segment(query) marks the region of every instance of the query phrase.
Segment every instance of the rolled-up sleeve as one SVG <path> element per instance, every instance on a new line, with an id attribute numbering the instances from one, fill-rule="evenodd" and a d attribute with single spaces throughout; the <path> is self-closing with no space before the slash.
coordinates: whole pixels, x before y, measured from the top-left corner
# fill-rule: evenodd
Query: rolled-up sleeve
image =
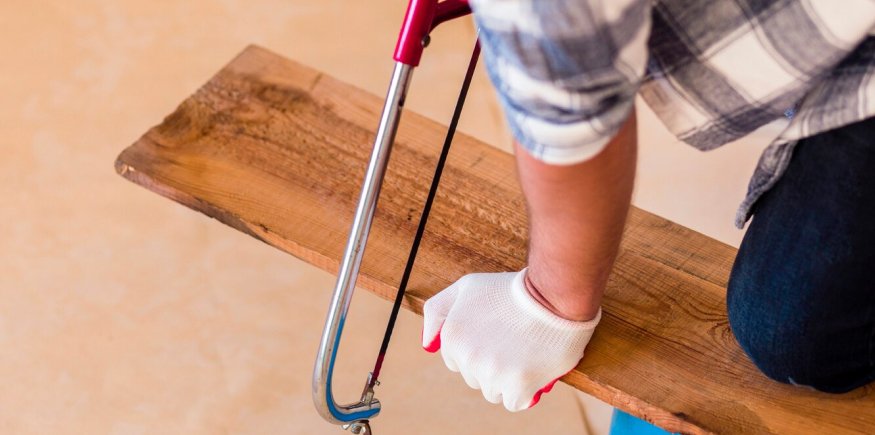
<path id="1" fill-rule="evenodd" d="M 584 161 L 599 153 L 616 133 L 628 116 L 646 67 L 651 8 L 650 0 L 472 0 L 471 5 L 479 28 L 484 60 L 514 136 L 533 157 L 550 164 L 571 164 Z"/>

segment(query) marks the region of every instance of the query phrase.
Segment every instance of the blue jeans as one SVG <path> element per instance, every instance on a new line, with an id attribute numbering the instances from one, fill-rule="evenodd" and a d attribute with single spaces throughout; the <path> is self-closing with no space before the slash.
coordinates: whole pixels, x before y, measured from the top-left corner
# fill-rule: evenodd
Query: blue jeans
<path id="1" fill-rule="evenodd" d="M 843 393 L 875 381 L 875 117 L 799 141 L 785 175 L 755 205 L 753 219 L 740 247 L 730 278 L 727 295 L 727 305 L 730 324 L 738 342 L 757 367 L 768 377 L 781 382 L 808 386 L 824 392 Z"/>
<path id="2" fill-rule="evenodd" d="M 874 118 L 801 140 L 798 144 L 785 174 L 755 205 L 753 219 L 741 245 L 731 273 L 727 293 L 727 306 L 730 325 L 738 342 L 754 363 L 765 375 L 777 381 L 806 386 L 828 393 L 843 393 L 875 381 L 875 122 Z M 624 413 L 615 411 L 611 435 L 669 434 Z"/>

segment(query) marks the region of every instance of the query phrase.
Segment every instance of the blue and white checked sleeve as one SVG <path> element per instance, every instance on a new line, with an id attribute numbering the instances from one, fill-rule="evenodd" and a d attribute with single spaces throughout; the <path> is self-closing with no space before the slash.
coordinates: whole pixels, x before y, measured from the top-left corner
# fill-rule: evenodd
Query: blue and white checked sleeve
<path id="1" fill-rule="evenodd" d="M 584 161 L 599 153 L 622 125 L 633 106 L 634 98 L 646 68 L 651 5 L 649 0 L 471 0 L 471 4 L 480 35 L 484 58 L 490 78 L 495 86 L 512 132 L 521 145 L 537 159 L 549 164 L 571 164 Z"/>

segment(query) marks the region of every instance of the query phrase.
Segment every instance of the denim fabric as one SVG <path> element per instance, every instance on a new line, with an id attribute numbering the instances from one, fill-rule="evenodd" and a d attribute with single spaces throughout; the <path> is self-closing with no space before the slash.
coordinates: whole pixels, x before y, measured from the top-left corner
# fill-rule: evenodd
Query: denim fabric
<path id="1" fill-rule="evenodd" d="M 846 392 L 875 381 L 875 117 L 800 140 L 783 177 L 755 204 L 753 220 L 741 246 L 731 274 L 727 296 L 727 306 L 731 327 L 740 345 L 764 375 L 781 382 L 807 386 L 821 391 L 835 393 Z"/>

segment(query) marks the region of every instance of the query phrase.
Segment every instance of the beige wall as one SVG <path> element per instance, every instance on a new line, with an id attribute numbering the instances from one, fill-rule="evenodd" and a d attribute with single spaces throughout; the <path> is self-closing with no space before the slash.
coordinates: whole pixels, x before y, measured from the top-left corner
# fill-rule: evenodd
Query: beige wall
<path id="1" fill-rule="evenodd" d="M 112 170 L 115 156 L 249 43 L 257 43 L 381 95 L 385 92 L 395 34 L 404 5 L 402 0 L 356 1 L 170 1 L 5 1 L 0 8 L 0 302 L 0 433 L 341 433 L 318 419 L 309 402 L 309 374 L 333 278 L 286 255 L 121 179 Z M 604 431 L 607 410 L 563 387 L 557 388 L 532 411 L 511 415 L 485 401 L 459 378 L 444 369 L 439 358 L 419 350 L 419 319 L 403 314 L 378 394 L 386 408 L 375 424 L 379 434 L 425 433 L 583 433 Z M 636 204 L 728 242 L 737 243 L 741 235 L 730 226 L 762 139 L 704 155 L 675 143 L 647 111 L 642 109 L 642 153 Z M 440 121 L 448 120 L 473 36 L 470 23 L 457 22 L 439 30 L 414 80 L 408 107 Z M 388 304 L 361 293 L 356 298 L 343 345 L 337 385 L 341 397 L 356 398 L 377 347 Z M 489 84 L 480 70 L 460 129 L 507 150 L 510 143 Z"/>

